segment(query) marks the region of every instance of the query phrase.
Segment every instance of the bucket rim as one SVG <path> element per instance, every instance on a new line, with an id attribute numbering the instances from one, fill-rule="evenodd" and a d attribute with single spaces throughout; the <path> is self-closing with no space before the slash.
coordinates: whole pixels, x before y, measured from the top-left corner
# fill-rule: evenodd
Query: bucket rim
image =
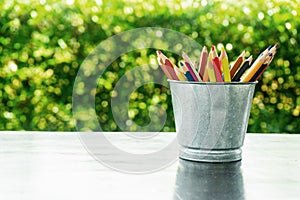
<path id="1" fill-rule="evenodd" d="M 167 81 L 173 84 L 187 84 L 204 85 L 255 85 L 259 82 L 258 81 L 252 82 L 203 82 L 187 81 L 180 81 L 167 79 L 169 80 Z"/>

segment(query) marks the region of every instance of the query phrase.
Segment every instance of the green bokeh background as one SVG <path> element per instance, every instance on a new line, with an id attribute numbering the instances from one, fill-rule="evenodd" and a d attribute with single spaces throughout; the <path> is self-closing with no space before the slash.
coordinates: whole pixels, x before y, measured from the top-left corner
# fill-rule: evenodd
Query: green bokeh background
<path id="1" fill-rule="evenodd" d="M 230 60 L 234 60 L 245 48 L 248 57 L 251 53 L 255 57 L 270 44 L 279 43 L 279 48 L 274 60 L 257 85 L 249 122 L 248 132 L 271 133 L 300 133 L 300 122 L 299 118 L 300 106 L 300 90 L 299 86 L 300 72 L 299 38 L 300 26 L 300 4 L 295 1 L 271 1 L 259 0 L 254 2 L 250 1 L 144 1 L 101 1 L 73 0 L 61 1 L 51 0 L 27 1 L 5 0 L 0 2 L 0 130 L 76 131 L 76 121 L 72 115 L 72 99 L 73 85 L 78 69 L 85 58 L 99 43 L 109 37 L 127 30 L 142 27 L 162 27 L 178 31 L 189 36 L 201 44 L 209 46 L 213 44 L 225 46 Z M 111 110 L 111 97 L 116 95 L 113 89 L 121 76 L 127 71 L 137 66 L 148 66 L 147 73 L 152 70 L 158 71 L 154 49 L 143 49 L 127 53 L 121 56 L 109 66 L 104 75 L 99 79 L 96 94 L 96 110 L 102 129 L 106 131 L 121 131 L 115 122 Z M 160 85 L 148 84 L 137 89 L 130 97 L 128 115 L 130 119 L 140 125 L 147 125 L 150 121 L 148 109 L 153 105 L 159 103 L 165 108 L 168 114 L 167 121 L 161 131 L 175 131 L 170 93 L 169 89 Z M 163 52 L 173 60 L 180 59 L 169 52 Z M 132 126 L 130 130 L 135 131 L 136 127 Z"/>

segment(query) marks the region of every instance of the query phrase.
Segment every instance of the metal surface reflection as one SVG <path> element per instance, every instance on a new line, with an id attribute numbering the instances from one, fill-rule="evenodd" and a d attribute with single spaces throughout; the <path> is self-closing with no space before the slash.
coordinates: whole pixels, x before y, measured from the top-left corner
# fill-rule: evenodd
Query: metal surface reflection
<path id="1" fill-rule="evenodd" d="M 197 200 L 214 199 L 218 200 L 229 199 L 234 200 L 245 199 L 244 195 L 243 176 L 241 172 L 241 162 L 221 163 L 207 163 L 195 162 L 179 159 L 179 165 L 177 171 L 176 181 L 174 195 L 174 200 Z"/>

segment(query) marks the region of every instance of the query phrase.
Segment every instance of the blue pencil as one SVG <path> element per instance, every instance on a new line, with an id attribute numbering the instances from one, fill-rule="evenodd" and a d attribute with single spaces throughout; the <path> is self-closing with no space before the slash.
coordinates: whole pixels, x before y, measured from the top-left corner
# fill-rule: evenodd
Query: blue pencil
<path id="1" fill-rule="evenodd" d="M 182 61 L 179 62 L 179 63 L 182 70 L 188 81 L 195 81 L 193 77 L 188 69 Z"/>

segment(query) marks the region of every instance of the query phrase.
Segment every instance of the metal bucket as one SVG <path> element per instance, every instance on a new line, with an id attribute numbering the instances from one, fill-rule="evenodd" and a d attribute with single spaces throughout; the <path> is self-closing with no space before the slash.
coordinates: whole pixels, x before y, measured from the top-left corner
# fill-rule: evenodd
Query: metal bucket
<path id="1" fill-rule="evenodd" d="M 251 105 L 256 82 L 214 82 L 209 83 L 199 82 L 185 82 L 169 80 L 171 92 L 178 141 L 180 146 L 179 157 L 183 159 L 196 161 L 209 162 L 228 162 L 237 161 L 242 159 L 242 153 L 241 149 L 247 129 Z"/>

